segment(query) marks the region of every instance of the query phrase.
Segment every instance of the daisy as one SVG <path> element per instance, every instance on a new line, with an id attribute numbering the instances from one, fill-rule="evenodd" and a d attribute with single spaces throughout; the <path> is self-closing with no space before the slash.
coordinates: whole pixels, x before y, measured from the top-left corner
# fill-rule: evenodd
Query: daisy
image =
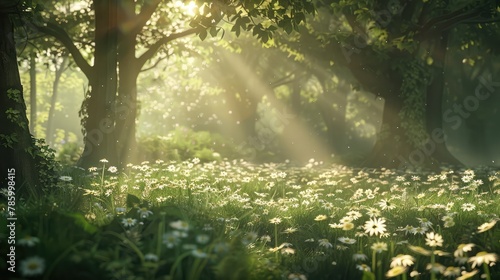
<path id="1" fill-rule="evenodd" d="M 32 247 L 35 246 L 36 243 L 39 243 L 39 238 L 30 236 L 28 235 L 18 241 L 19 246 L 20 245 L 23 245 L 28 247 Z"/>
<path id="2" fill-rule="evenodd" d="M 493 266 L 498 259 L 498 255 L 494 253 L 490 253 L 483 251 L 477 253 L 476 256 L 469 258 L 468 262 L 472 263 L 472 268 L 474 268 L 477 266 L 479 266 L 484 263 L 488 265 Z"/>
<path id="3" fill-rule="evenodd" d="M 386 231 L 385 219 L 383 218 L 374 218 L 367 221 L 364 226 L 365 233 L 367 233 L 371 236 L 373 235 L 377 235 L 385 233 Z"/>
<path id="4" fill-rule="evenodd" d="M 391 268 L 401 266 L 405 267 L 410 266 L 414 264 L 415 259 L 413 256 L 409 255 L 406 255 L 400 254 L 395 257 L 393 257 L 390 266 Z"/>
<path id="5" fill-rule="evenodd" d="M 406 267 L 400 266 L 396 266 L 387 271 L 386 276 L 387 278 L 391 278 L 395 277 L 404 273 L 406 273 L 407 269 Z"/>
<path id="6" fill-rule="evenodd" d="M 463 280 L 471 278 L 479 272 L 478 270 L 474 270 L 470 272 L 462 272 L 462 275 L 459 277 L 455 279 L 457 280 Z"/>
<path id="7" fill-rule="evenodd" d="M 116 173 L 118 171 L 117 167 L 113 166 L 110 166 L 108 169 L 109 172 L 112 173 Z"/>
<path id="8" fill-rule="evenodd" d="M 487 231 L 491 229 L 496 225 L 497 221 L 497 219 L 495 219 L 487 223 L 485 223 L 483 224 L 478 227 L 478 233 L 481 233 Z"/>
<path id="9" fill-rule="evenodd" d="M 329 239 L 320 239 L 319 241 L 318 239 L 319 245 L 319 246 L 327 248 L 331 248 L 334 246 L 327 240 Z"/>
<path id="10" fill-rule="evenodd" d="M 439 246 L 440 248 L 443 244 L 443 239 L 441 235 L 437 233 L 431 232 L 427 233 L 426 234 L 426 245 L 433 247 Z"/>
<path id="11" fill-rule="evenodd" d="M 339 241 L 345 244 L 349 244 L 350 245 L 355 243 L 356 241 L 357 240 L 346 237 L 341 237 L 337 239 L 339 240 Z"/>
<path id="12" fill-rule="evenodd" d="M 473 204 L 469 203 L 464 203 L 461 208 L 464 211 L 471 211 L 475 209 L 477 207 Z"/>
<path id="13" fill-rule="evenodd" d="M 43 273 L 45 269 L 45 261 L 44 259 L 37 256 L 33 256 L 21 261 L 20 267 L 21 275 L 24 276 L 34 276 L 43 274 Z"/>
<path id="14" fill-rule="evenodd" d="M 272 224 L 280 224 L 282 220 L 280 219 L 282 218 L 277 217 L 272 219 L 271 219 L 268 221 Z"/>
<path id="15" fill-rule="evenodd" d="M 430 256 L 432 253 L 432 252 L 427 250 L 423 248 L 418 246 L 408 245 L 409 249 L 419 254 L 426 256 Z"/>
<path id="16" fill-rule="evenodd" d="M 123 218 L 122 220 L 122 224 L 126 227 L 131 227 L 135 225 L 137 221 L 136 219 L 130 218 Z"/>
<path id="17" fill-rule="evenodd" d="M 378 242 L 374 243 L 371 247 L 371 249 L 377 252 L 377 253 L 381 253 L 383 251 L 387 251 L 388 249 L 387 243 L 383 242 Z"/>
<path id="18" fill-rule="evenodd" d="M 464 252 L 470 252 L 475 245 L 476 244 L 470 243 L 466 244 L 459 244 L 459 245 L 457 249 L 454 253 L 454 256 L 458 258 L 458 257 L 462 257 L 464 256 Z"/>
<path id="19" fill-rule="evenodd" d="M 188 222 L 183 221 L 179 220 L 178 221 L 172 222 L 169 225 L 173 228 L 178 230 L 187 231 L 189 230 L 189 226 Z"/>
<path id="20" fill-rule="evenodd" d="M 322 221 L 327 219 L 327 216 L 325 215 L 319 215 L 313 220 L 318 221 Z"/>
<path id="21" fill-rule="evenodd" d="M 354 254 L 353 255 L 353 260 L 356 261 L 364 261 L 368 260 L 368 258 L 365 254 L 361 253 L 356 253 Z"/>
<path id="22" fill-rule="evenodd" d="M 447 267 L 443 273 L 444 276 L 451 277 L 457 277 L 461 275 L 461 271 L 460 267 L 459 267 L 449 266 L 451 267 Z"/>
<path id="23" fill-rule="evenodd" d="M 352 230 L 354 228 L 354 224 L 350 222 L 347 222 L 343 224 L 342 227 L 343 230 L 346 231 Z"/>
<path id="24" fill-rule="evenodd" d="M 144 255 L 144 259 L 147 261 L 152 262 L 157 262 L 159 260 L 158 256 L 152 253 L 148 253 Z"/>
<path id="25" fill-rule="evenodd" d="M 142 218 L 146 218 L 150 215 L 154 213 L 153 212 L 149 210 L 145 207 L 141 207 L 143 208 L 138 209 L 137 213 L 139 213 L 141 217 Z"/>

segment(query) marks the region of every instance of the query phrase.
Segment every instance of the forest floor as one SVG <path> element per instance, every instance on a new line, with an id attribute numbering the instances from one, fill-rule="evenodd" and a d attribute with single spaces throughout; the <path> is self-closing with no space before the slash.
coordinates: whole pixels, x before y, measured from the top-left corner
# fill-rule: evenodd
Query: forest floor
<path id="1" fill-rule="evenodd" d="M 393 170 L 353 169 L 342 166 L 328 166 L 312 161 L 302 167 L 294 167 L 284 164 L 268 164 L 256 165 L 240 161 L 227 161 L 204 163 L 195 159 L 184 162 L 160 162 L 130 166 L 126 172 L 120 173 L 103 160 L 102 165 L 85 171 L 71 168 L 60 177 L 60 182 L 43 198 L 36 200 L 18 200 L 16 211 L 15 245 L 8 243 L 9 231 L 0 234 L 0 252 L 14 252 L 14 264 L 11 255 L 0 266 L 2 279 L 302 279 L 475 279 L 500 279 L 498 260 L 500 252 L 500 172 L 493 170 L 445 170 L 437 174 L 402 173 Z M 0 227 L 8 230 L 9 221 L 3 218 Z M 4 203 L 4 217 L 8 213 Z"/>

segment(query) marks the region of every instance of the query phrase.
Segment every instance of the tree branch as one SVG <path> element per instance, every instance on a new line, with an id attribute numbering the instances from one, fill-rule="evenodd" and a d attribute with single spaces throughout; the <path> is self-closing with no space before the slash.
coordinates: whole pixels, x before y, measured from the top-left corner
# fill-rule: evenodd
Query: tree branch
<path id="1" fill-rule="evenodd" d="M 204 29 L 205 28 L 196 27 L 198 28 L 194 28 L 190 29 L 177 33 L 170 34 L 170 35 L 162 38 L 148 48 L 141 56 L 137 58 L 137 62 L 140 67 L 142 68 L 148 60 L 152 58 L 158 51 L 161 47 L 167 44 L 176 39 L 188 36 L 196 33 Z"/>
<path id="2" fill-rule="evenodd" d="M 49 22 L 46 26 L 34 25 L 33 26 L 36 30 L 43 33 L 53 37 L 63 44 L 71 55 L 77 66 L 79 67 L 89 80 L 93 80 L 93 74 L 92 67 L 85 59 L 65 30 L 57 25 Z"/>
<path id="3" fill-rule="evenodd" d="M 151 17 L 158 7 L 161 1 L 162 0 L 152 0 L 146 2 L 141 9 L 141 11 L 135 16 L 129 20 L 130 21 L 126 24 L 130 24 L 131 27 L 132 25 L 131 34 L 135 35 L 139 34 L 147 22 Z"/>

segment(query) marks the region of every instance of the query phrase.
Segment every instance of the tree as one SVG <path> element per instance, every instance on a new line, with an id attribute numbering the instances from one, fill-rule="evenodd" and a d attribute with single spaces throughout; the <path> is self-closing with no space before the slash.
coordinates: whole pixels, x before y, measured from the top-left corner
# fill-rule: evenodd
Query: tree
<path id="1" fill-rule="evenodd" d="M 2 154 L 2 161 L 0 161 L 0 186 L 13 186 L 11 182 L 15 182 L 15 193 L 19 194 L 40 191 L 37 187 L 39 183 L 39 170 L 37 170 L 35 157 L 33 153 L 36 149 L 34 140 L 29 131 L 28 120 L 26 114 L 26 107 L 23 95 L 23 88 L 21 84 L 17 62 L 17 58 L 16 47 L 14 39 L 14 26 L 13 19 L 18 13 L 18 3 L 13 1 L 2 1 L 0 4 L 0 53 L 2 58 L 0 60 L 0 87 L 0 154 Z"/>
<path id="2" fill-rule="evenodd" d="M 409 3 L 402 3 L 398 1 L 374 1 L 361 4 L 357 1 L 318 1 L 319 15 L 315 21 L 311 21 L 307 31 L 301 32 L 300 41 L 303 45 L 310 46 L 312 41 L 316 42 L 315 52 L 309 51 L 307 55 L 316 59 L 321 58 L 336 67 L 341 66 L 348 68 L 361 88 L 385 99 L 382 128 L 372 152 L 363 163 L 368 166 L 401 167 L 409 167 L 422 165 L 437 168 L 436 162 L 460 163 L 447 151 L 444 139 L 442 121 L 425 121 L 436 114 L 436 110 L 441 110 L 443 85 L 442 72 L 442 62 L 447 49 L 446 33 L 453 27 L 463 23 L 486 24 L 499 20 L 495 17 L 497 5 L 492 1 L 483 1 L 466 4 L 449 1 L 416 1 Z"/>
<path id="3" fill-rule="evenodd" d="M 293 1 L 228 1 L 222 2 L 196 1 L 198 7 L 189 27 L 180 32 L 178 28 L 185 19 L 176 17 L 177 10 L 170 10 L 159 0 L 144 1 L 141 5 L 130 0 L 121 2 L 119 8 L 114 0 L 94 1 L 91 12 L 95 17 L 95 33 L 94 66 L 90 65 L 66 31 L 52 21 L 38 27 L 40 31 L 55 37 L 65 45 L 77 64 L 88 77 L 91 88 L 87 101 L 83 108 L 83 124 L 85 132 L 85 150 L 80 161 L 81 166 L 95 165 L 100 158 L 108 158 L 114 165 L 121 166 L 133 159 L 135 140 L 135 121 L 137 114 L 137 78 L 142 68 L 166 45 L 177 39 L 196 33 L 202 40 L 209 35 L 216 36 L 222 29 L 216 25 L 224 19 L 235 23 L 231 30 L 238 34 L 243 30 L 251 31 L 264 42 L 270 39 L 278 26 L 289 32 L 297 28 L 298 24 L 305 19 L 305 13 L 311 13 L 315 10 L 311 2 Z M 155 13 L 161 15 L 154 20 L 160 28 L 155 28 L 153 24 L 148 24 Z M 136 54 L 139 42 L 145 51 L 140 55 Z M 117 91 L 114 89 L 118 79 Z M 176 22 L 169 19 L 181 20 Z M 116 62 L 120 71 L 117 71 Z M 262 20 L 267 17 L 268 21 Z M 119 73 L 118 78 L 114 78 Z"/>

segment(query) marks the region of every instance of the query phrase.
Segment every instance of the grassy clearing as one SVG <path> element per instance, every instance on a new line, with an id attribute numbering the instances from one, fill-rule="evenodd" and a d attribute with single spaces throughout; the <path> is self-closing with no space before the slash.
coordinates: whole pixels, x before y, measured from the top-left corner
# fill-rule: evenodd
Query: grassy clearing
<path id="1" fill-rule="evenodd" d="M 385 170 L 352 169 L 340 166 L 326 166 L 313 161 L 302 167 L 293 167 L 283 164 L 253 165 L 242 161 L 203 163 L 195 160 L 177 163 L 143 163 L 120 174 L 105 162 L 89 172 L 75 169 L 63 175 L 58 186 L 46 197 L 37 201 L 18 201 L 16 239 L 17 273 L 8 275 L 33 279 L 383 279 L 389 277 L 405 279 L 500 279 L 500 270 L 496 264 L 500 250 L 500 232 L 497 223 L 500 213 L 500 173 L 489 170 L 446 170 L 439 174 L 411 174 Z M 4 232 L 0 245 L 3 253 L 8 249 Z M 2 273 L 8 271 L 3 261 Z"/>

